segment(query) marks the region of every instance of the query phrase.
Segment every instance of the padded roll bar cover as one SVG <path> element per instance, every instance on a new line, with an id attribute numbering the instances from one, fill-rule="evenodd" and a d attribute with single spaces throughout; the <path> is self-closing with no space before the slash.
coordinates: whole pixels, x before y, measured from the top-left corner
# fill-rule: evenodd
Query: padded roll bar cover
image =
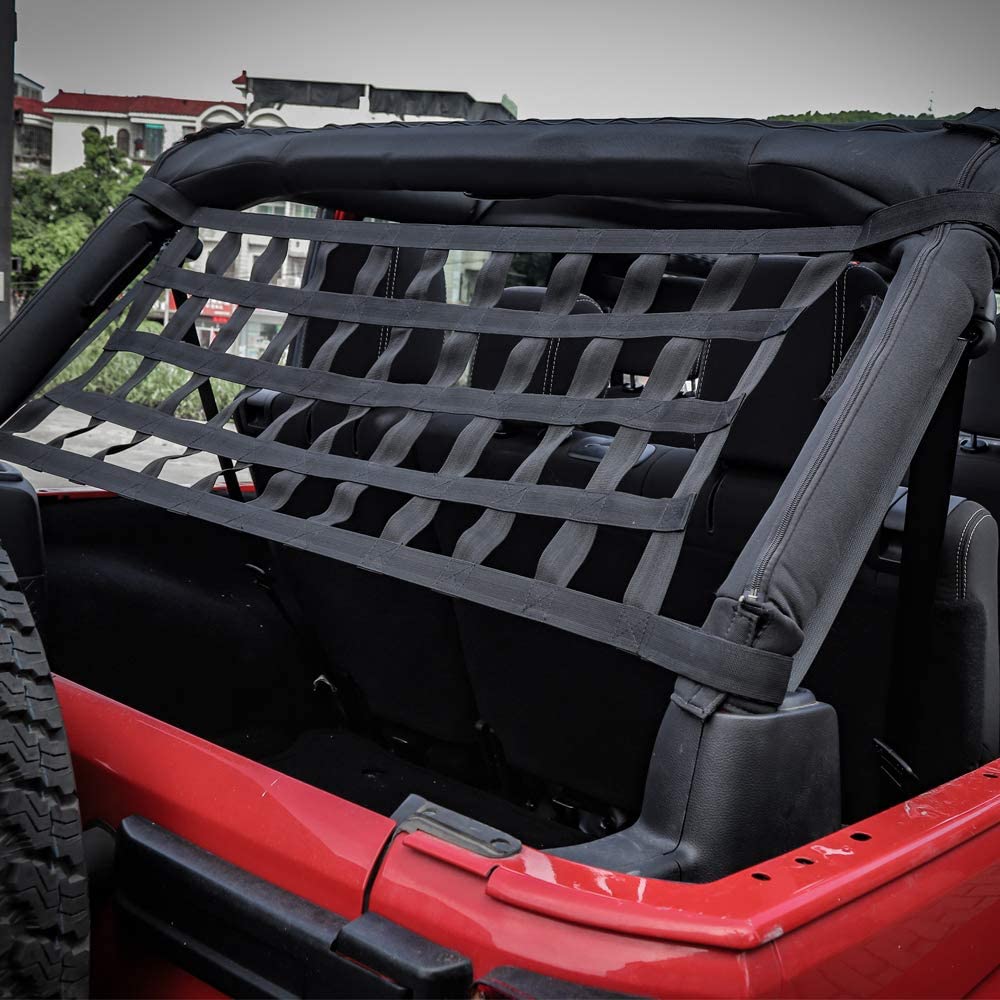
<path id="1" fill-rule="evenodd" d="M 229 130 L 167 150 L 150 174 L 174 188 L 195 204 L 234 209 L 276 198 L 328 204 L 330 195 L 340 190 L 466 192 L 488 197 L 608 196 L 699 201 L 804 213 L 818 223 L 859 224 L 875 209 L 954 186 L 963 164 L 982 143 L 982 136 L 941 128 L 938 123 L 868 125 L 851 128 L 851 142 L 844 142 L 843 129 L 738 120 L 658 119 L 653 120 L 468 122 L 360 124 L 311 130 L 281 129 Z"/>
<path id="2" fill-rule="evenodd" d="M 980 297 L 991 289 L 998 265 L 996 248 L 982 232 L 964 225 L 949 225 L 928 251 L 926 237 L 906 237 L 898 246 L 900 274 L 913 268 L 913 281 L 895 281 L 852 371 L 827 405 L 775 499 L 732 568 L 706 620 L 705 630 L 722 636 L 740 609 L 740 596 L 761 582 L 759 568 L 773 531 L 790 508 L 780 546 L 769 551 L 762 595 L 767 625 L 751 644 L 798 658 L 791 685 L 800 680 L 800 665 L 810 663 L 866 552 L 948 380 L 961 337 Z M 796 504 L 793 499 L 804 488 L 809 501 Z M 941 358 L 937 371 L 920 359 Z M 864 391 L 855 392 L 867 366 Z M 816 455 L 822 455 L 816 470 L 809 470 Z"/>
<path id="3" fill-rule="evenodd" d="M 49 281 L 41 293 L 30 300 L 0 334 L 0 354 L 3 358 L 3 376 L 0 380 L 0 422 L 5 421 L 39 385 L 53 364 L 128 285 L 179 226 L 140 200 L 130 196 L 94 231 L 81 248 Z"/>

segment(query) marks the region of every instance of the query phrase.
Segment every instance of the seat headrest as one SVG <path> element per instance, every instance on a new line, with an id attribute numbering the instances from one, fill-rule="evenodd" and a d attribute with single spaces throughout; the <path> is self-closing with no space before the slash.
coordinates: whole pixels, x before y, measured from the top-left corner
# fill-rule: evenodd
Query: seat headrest
<path id="1" fill-rule="evenodd" d="M 413 331 L 391 366 L 390 380 L 394 382 L 426 382 L 434 370 L 443 335 L 440 331 Z M 388 347 L 390 328 L 362 325 L 347 340 L 336 354 L 333 369 L 336 373 L 360 377 L 366 375 L 375 361 Z M 356 275 L 364 264 L 370 251 L 369 247 L 347 244 L 341 244 L 329 255 L 325 277 L 321 287 L 323 291 L 346 293 L 352 292 Z M 410 284 L 423 263 L 423 251 L 405 248 L 394 250 L 385 276 L 374 292 L 375 297 L 404 298 Z M 294 360 L 295 365 L 307 366 L 319 348 L 332 334 L 337 324 L 334 320 L 310 318 L 307 322 L 299 353 Z M 446 293 L 444 275 L 440 274 L 432 281 L 425 298 L 432 301 L 445 302 Z"/>
<path id="2" fill-rule="evenodd" d="M 525 392 L 536 394 L 566 394 L 587 341 L 582 339 L 551 339 L 548 344 Z M 470 370 L 470 385 L 476 388 L 495 389 L 509 354 L 521 339 L 517 336 L 487 335 L 480 336 Z M 547 288 L 534 286 L 517 286 L 504 289 L 497 303 L 498 308 L 528 311 L 539 311 Z M 575 314 L 602 312 L 601 308 L 591 297 L 580 295 L 571 312 Z"/>
<path id="3" fill-rule="evenodd" d="M 663 278 L 648 312 L 684 312 L 691 309 L 704 283 L 704 279 L 698 277 L 667 275 Z M 615 375 L 649 376 L 664 343 L 664 338 L 652 337 L 624 341 L 614 368 Z M 609 301 L 614 301 L 620 291 L 622 283 L 620 279 L 612 283 L 606 283 L 604 290 L 610 297 Z"/>
<path id="4" fill-rule="evenodd" d="M 833 287 L 799 318 L 787 334 L 775 360 L 740 409 L 723 451 L 723 461 L 783 473 L 790 469 L 823 408 L 822 394 L 851 346 L 874 300 L 885 296 L 886 283 L 875 271 L 861 264 L 851 264 Z M 707 342 L 701 356 L 699 396 L 719 401 L 729 397 L 754 352 L 754 345 L 738 341 L 718 340 Z M 761 257 L 735 306 L 739 309 L 775 307 L 790 288 L 807 260 L 801 256 Z"/>

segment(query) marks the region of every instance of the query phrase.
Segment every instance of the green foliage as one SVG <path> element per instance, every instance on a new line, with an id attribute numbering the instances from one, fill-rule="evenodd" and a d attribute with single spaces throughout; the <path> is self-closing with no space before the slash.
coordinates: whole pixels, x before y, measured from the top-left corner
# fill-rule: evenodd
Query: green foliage
<path id="1" fill-rule="evenodd" d="M 79 248 L 90 233 L 142 178 L 142 168 L 130 163 L 110 138 L 101 136 L 96 128 L 87 128 L 83 134 L 85 165 L 63 173 L 48 175 L 32 171 L 16 174 L 13 181 L 12 254 L 22 260 L 22 271 L 18 283 L 27 297 L 47 280 Z"/>
<path id="2" fill-rule="evenodd" d="M 910 115 L 878 112 L 867 110 L 845 110 L 837 112 L 825 113 L 817 111 L 811 111 L 800 114 L 787 114 L 770 116 L 765 120 L 817 124 L 841 124 L 891 120 L 895 119 L 914 120 L 932 120 L 936 118 L 949 118 L 958 116 L 936 116 L 928 112 L 915 115 Z"/>
<path id="3" fill-rule="evenodd" d="M 191 379 L 191 372 L 160 362 L 128 395 L 129 401 L 149 406 L 156 406 Z M 141 360 L 139 356 L 117 351 L 111 359 L 87 385 L 87 390 L 109 394 L 124 384 L 135 371 Z M 101 354 L 109 336 L 120 324 L 113 324 L 52 380 L 51 386 L 79 377 L 91 369 Z M 204 420 L 205 416 L 198 391 L 196 389 L 180 402 L 175 414 L 183 418 Z M 221 380 L 211 379 L 215 399 L 220 410 L 230 403 L 243 387 Z M 139 324 L 138 329 L 157 333 L 161 326 L 148 320 Z"/>

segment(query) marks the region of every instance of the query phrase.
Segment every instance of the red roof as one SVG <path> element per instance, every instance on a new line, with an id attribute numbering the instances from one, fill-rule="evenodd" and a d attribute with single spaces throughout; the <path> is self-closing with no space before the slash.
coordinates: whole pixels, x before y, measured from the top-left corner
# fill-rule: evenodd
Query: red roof
<path id="1" fill-rule="evenodd" d="M 158 114 L 196 117 L 209 108 L 221 104 L 243 111 L 245 107 L 242 103 L 226 101 L 210 101 L 161 97 L 144 95 L 133 96 L 108 95 L 68 92 L 59 89 L 58 94 L 44 105 L 47 109 L 68 110 L 97 113 L 142 114 Z"/>
<path id="2" fill-rule="evenodd" d="M 238 86 L 244 86 L 248 83 L 248 79 L 247 74 L 244 68 L 239 75 L 231 81 L 234 85 Z"/>
<path id="3" fill-rule="evenodd" d="M 14 108 L 21 111 L 26 114 L 31 114 L 47 118 L 51 117 L 45 109 L 44 103 L 38 99 L 18 96 L 14 98 Z"/>

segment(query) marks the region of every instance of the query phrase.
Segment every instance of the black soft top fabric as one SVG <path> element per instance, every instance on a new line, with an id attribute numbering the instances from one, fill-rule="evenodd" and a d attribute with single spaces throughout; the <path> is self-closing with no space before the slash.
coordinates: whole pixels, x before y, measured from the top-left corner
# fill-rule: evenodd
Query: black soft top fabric
<path id="1" fill-rule="evenodd" d="M 1000 134 L 1000 112 L 975 111 L 966 123 L 890 122 L 846 127 L 735 120 L 683 119 L 534 121 L 359 124 L 312 129 L 230 129 L 172 148 L 153 168 L 152 175 L 174 187 L 196 204 L 235 208 L 278 197 L 324 203 L 332 192 L 350 188 L 374 191 L 466 192 L 484 198 L 533 198 L 580 195 L 727 204 L 801 214 L 817 223 L 858 224 L 879 207 L 935 193 L 955 185 L 962 166 L 993 130 Z M 987 189 L 1000 187 L 995 176 Z"/>

